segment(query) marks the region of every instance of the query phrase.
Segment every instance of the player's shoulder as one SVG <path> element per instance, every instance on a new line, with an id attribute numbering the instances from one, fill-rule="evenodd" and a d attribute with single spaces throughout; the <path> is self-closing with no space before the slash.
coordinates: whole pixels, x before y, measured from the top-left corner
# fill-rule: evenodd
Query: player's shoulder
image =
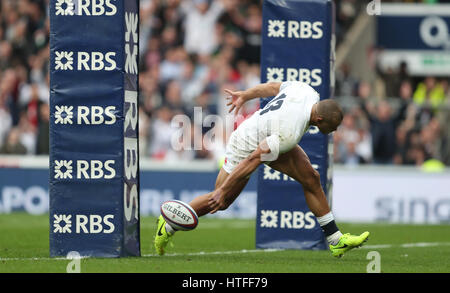
<path id="1" fill-rule="evenodd" d="M 282 91 L 286 89 L 289 89 L 294 88 L 306 91 L 316 92 L 309 84 L 299 81 L 284 81 L 286 82 L 282 82 L 280 87 L 280 91 Z"/>
<path id="2" fill-rule="evenodd" d="M 283 85 L 280 88 L 280 92 L 283 92 L 287 94 L 287 95 L 297 99 L 302 97 L 302 98 L 306 97 L 310 99 L 316 100 L 320 100 L 320 97 L 318 92 L 312 87 L 308 84 L 303 82 L 297 81 L 288 81 L 281 84 Z"/>

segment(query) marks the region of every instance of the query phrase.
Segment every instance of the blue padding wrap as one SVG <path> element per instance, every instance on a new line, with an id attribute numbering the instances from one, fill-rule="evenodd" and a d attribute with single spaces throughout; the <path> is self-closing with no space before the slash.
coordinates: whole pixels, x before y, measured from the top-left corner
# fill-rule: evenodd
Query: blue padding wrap
<path id="1" fill-rule="evenodd" d="M 50 256 L 65 256 L 71 251 L 76 251 L 82 256 L 110 257 L 140 256 L 139 211 L 138 124 L 138 56 L 139 0 L 50 0 L 50 7 L 50 154 L 50 184 L 49 188 L 50 202 Z"/>
<path id="2" fill-rule="evenodd" d="M 262 82 L 275 81 L 301 81 L 309 84 L 320 93 L 321 100 L 332 97 L 334 80 L 334 3 L 328 0 L 302 1 L 274 1 L 266 0 L 263 4 L 263 21 L 261 61 L 261 76 Z M 287 176 L 264 165 L 259 168 L 258 183 L 256 246 L 260 248 L 313 249 L 327 249 L 323 233 L 316 219 L 307 206 L 301 185 Z M 320 133 L 317 128 L 313 127 L 303 136 L 300 145 L 308 155 L 313 166 L 320 174 L 322 186 L 329 200 L 331 187 L 331 170 L 329 166 L 329 145 L 332 139 Z M 260 102 L 262 107 L 271 99 L 265 99 Z"/>

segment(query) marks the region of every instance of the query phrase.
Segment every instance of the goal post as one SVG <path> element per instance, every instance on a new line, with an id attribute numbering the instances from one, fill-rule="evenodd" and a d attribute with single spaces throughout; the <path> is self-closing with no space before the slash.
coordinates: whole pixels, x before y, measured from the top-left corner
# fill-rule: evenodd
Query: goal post
<path id="1" fill-rule="evenodd" d="M 310 84 L 320 95 L 321 100 L 333 97 L 334 85 L 334 49 L 335 45 L 334 28 L 334 3 L 330 0 L 288 0 L 284 1 L 267 0 L 263 1 L 263 19 L 261 61 L 261 82 L 278 81 L 299 81 Z M 257 248 L 308 249 L 327 249 L 326 241 L 322 231 L 316 219 L 308 207 L 300 184 L 287 176 L 270 168 L 265 164 L 258 169 L 257 200 L 256 242 Z M 317 127 L 311 127 L 303 137 L 300 144 L 307 154 L 314 168 L 319 172 L 322 186 L 331 206 L 332 170 L 332 136 L 320 133 Z M 262 108 L 271 99 L 261 99 Z"/>
<path id="2" fill-rule="evenodd" d="M 108 257 L 140 256 L 138 116 L 138 70 L 139 0 L 50 0 L 50 154 L 49 191 L 50 257 L 65 256 L 73 250 L 81 256 Z"/>

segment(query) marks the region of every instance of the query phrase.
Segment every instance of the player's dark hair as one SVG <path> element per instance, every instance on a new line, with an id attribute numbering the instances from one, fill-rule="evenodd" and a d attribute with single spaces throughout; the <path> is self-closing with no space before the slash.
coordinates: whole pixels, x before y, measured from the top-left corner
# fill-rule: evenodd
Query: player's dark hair
<path id="1" fill-rule="evenodd" d="M 317 110 L 317 114 L 319 115 L 325 120 L 329 123 L 335 126 L 337 126 L 342 122 L 343 118 L 343 112 L 340 106 L 336 101 L 329 99 L 321 101 L 318 105 Z"/>

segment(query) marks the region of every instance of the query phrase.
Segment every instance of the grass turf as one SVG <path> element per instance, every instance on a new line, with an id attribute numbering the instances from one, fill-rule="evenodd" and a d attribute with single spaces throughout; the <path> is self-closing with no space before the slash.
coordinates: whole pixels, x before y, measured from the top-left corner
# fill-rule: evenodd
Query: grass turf
<path id="1" fill-rule="evenodd" d="M 357 234 L 367 230 L 372 233 L 365 247 L 351 251 L 340 259 L 332 257 L 329 251 L 288 250 L 271 252 L 255 251 L 255 220 L 220 219 L 202 218 L 198 228 L 190 232 L 178 232 L 173 239 L 174 246 L 167 249 L 168 256 L 156 256 L 153 248 L 152 241 L 156 226 L 154 217 L 142 217 L 141 222 L 141 247 L 142 257 L 118 258 L 113 259 L 99 258 L 81 259 L 81 272 L 96 273 L 142 272 L 229 273 L 340 273 L 346 272 L 365 273 L 370 260 L 366 259 L 369 251 L 379 251 L 381 258 L 381 272 L 392 273 L 407 273 L 450 272 L 450 225 L 403 225 L 381 224 L 339 224 L 341 231 Z M 34 216 L 21 213 L 0 215 L 0 273 L 40 272 L 65 273 L 69 260 L 49 258 L 49 226 L 48 215 Z M 416 242 L 415 246 L 404 245 Z M 238 252 L 242 250 L 251 250 L 245 253 Z M 434 243 L 420 245 L 416 243 Z"/>

